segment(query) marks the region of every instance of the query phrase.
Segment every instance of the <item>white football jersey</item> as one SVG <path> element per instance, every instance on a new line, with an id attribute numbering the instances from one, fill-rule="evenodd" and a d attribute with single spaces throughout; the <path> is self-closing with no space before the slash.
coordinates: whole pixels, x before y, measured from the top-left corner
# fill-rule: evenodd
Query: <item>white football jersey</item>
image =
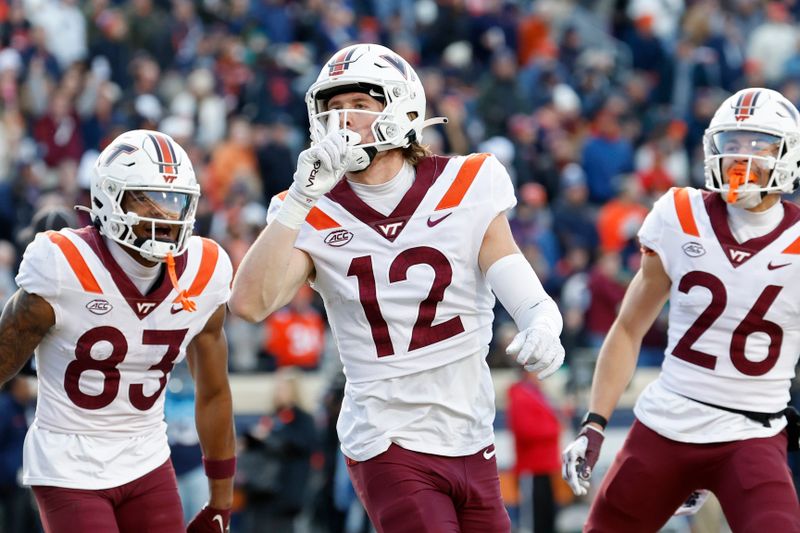
<path id="1" fill-rule="evenodd" d="M 486 228 L 496 216 L 516 204 L 513 186 L 507 173 L 497 159 L 487 154 L 475 154 L 469 157 L 430 157 L 418 165 L 414 183 L 391 214 L 382 215 L 363 202 L 344 179 L 314 207 L 302 227 L 295 246 L 311 255 L 315 269 L 314 289 L 322 295 L 348 380 L 353 383 L 401 376 L 437 367 L 479 351 L 490 343 L 494 298 L 478 265 L 478 254 Z M 275 197 L 270 212 L 274 215 L 281 198 Z"/>
<path id="2" fill-rule="evenodd" d="M 163 463 L 169 455 L 163 413 L 164 391 L 171 369 L 185 357 L 187 345 L 204 326 L 213 312 L 229 298 L 232 269 L 227 254 L 213 241 L 192 236 L 187 251 L 175 259 L 179 285 L 198 306 L 194 312 L 184 310 L 166 273 L 146 295 L 142 295 L 113 258 L 102 236 L 93 228 L 40 233 L 26 251 L 16 281 L 27 292 L 44 298 L 54 309 L 55 324 L 36 349 L 39 388 L 36 416 L 25 443 L 24 481 L 28 484 L 93 489 L 116 487 L 145 474 Z"/>
<path id="3" fill-rule="evenodd" d="M 494 218 L 517 204 L 509 175 L 496 158 L 485 153 L 462 157 L 429 157 L 417 165 L 414 182 L 390 215 L 383 215 L 362 201 L 344 179 L 317 203 L 302 226 L 295 247 L 310 254 L 316 271 L 312 287 L 322 295 L 348 382 L 339 428 L 343 449 L 349 457 L 362 461 L 388 448 L 389 440 L 406 444 L 411 449 L 446 455 L 473 453 L 492 439 L 493 397 L 485 398 L 481 405 L 456 382 L 444 390 L 439 384 L 424 397 L 417 397 L 415 402 L 399 397 L 378 399 L 366 408 L 372 381 L 392 380 L 394 389 L 426 377 L 427 373 L 466 357 L 484 358 L 492 335 L 493 309 L 495 299 L 478 265 L 478 255 L 487 227 Z M 453 405 L 457 403 L 477 442 L 454 442 L 451 436 L 438 436 L 439 414 L 454 413 Z M 476 382 L 491 381 L 487 366 L 479 363 L 466 366 Z M 282 198 L 276 196 L 270 208 L 270 221 L 274 217 Z M 404 411 L 406 416 L 383 417 L 381 410 Z M 421 433 L 432 437 L 427 445 L 414 444 Z M 415 410 L 428 410 L 429 418 L 422 414 Z"/>
<path id="4" fill-rule="evenodd" d="M 681 401 L 680 397 L 739 410 L 770 413 L 782 410 L 789 400 L 789 390 L 800 352 L 800 284 L 796 283 L 800 270 L 800 207 L 785 201 L 783 218 L 776 228 L 763 236 L 740 243 L 733 237 L 728 221 L 726 204 L 719 194 L 688 188 L 674 188 L 659 199 L 638 233 L 642 245 L 658 254 L 671 281 L 669 308 L 668 344 L 661 373 L 656 383 L 645 391 L 637 403 L 637 416 L 653 429 L 678 440 L 708 442 L 774 434 L 785 426 L 785 418 L 774 419 L 770 429 L 737 415 L 700 405 Z M 705 424 L 706 436 L 692 435 L 676 428 L 704 428 L 696 421 L 709 415 L 738 421 L 738 427 L 713 431 Z M 670 415 L 664 411 L 666 395 L 672 395 Z M 674 413 L 678 407 L 686 413 Z"/>

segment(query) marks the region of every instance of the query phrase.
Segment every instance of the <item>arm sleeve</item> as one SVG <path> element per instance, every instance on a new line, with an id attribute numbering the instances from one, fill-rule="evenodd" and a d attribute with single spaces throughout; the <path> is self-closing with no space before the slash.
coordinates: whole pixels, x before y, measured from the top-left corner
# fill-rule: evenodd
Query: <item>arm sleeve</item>
<path id="1" fill-rule="evenodd" d="M 563 321 L 558 307 L 546 292 L 531 266 L 522 254 L 511 254 L 498 260 L 487 270 L 486 279 L 495 294 L 503 306 L 513 318 L 520 331 L 532 327 L 543 327 L 550 331 L 554 336 L 559 336 L 563 326 Z"/>

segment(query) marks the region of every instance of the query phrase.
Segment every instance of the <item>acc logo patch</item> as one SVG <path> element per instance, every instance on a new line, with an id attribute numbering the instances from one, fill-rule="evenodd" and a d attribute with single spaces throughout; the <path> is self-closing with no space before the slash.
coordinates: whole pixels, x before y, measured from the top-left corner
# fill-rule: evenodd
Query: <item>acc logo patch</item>
<path id="1" fill-rule="evenodd" d="M 108 301 L 101 299 L 95 299 L 88 303 L 86 306 L 87 309 L 94 314 L 98 315 L 102 315 L 106 314 L 111 311 L 113 307 Z"/>
<path id="2" fill-rule="evenodd" d="M 346 245 L 353 238 L 353 234 L 346 230 L 338 230 L 332 232 L 328 234 L 324 240 L 325 243 L 331 246 L 336 247 L 340 247 Z"/>
<path id="3" fill-rule="evenodd" d="M 684 244 L 682 248 L 685 254 L 690 257 L 699 257 L 705 254 L 706 252 L 704 248 L 700 243 L 692 241 Z"/>

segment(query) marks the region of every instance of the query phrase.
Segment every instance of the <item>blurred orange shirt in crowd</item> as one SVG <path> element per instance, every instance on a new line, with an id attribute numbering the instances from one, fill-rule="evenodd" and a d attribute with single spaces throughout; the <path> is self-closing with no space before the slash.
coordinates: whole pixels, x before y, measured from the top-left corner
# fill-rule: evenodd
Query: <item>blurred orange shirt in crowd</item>
<path id="1" fill-rule="evenodd" d="M 303 286 L 293 301 L 287 306 L 269 316 L 265 322 L 266 333 L 264 345 L 264 350 L 276 358 L 277 367 L 295 366 L 303 368 L 314 368 L 318 366 L 324 346 L 324 334 L 325 326 L 320 312 L 310 305 L 305 304 L 311 300 L 311 289 L 307 286 Z"/>
<path id="2" fill-rule="evenodd" d="M 605 252 L 619 252 L 624 248 L 629 239 L 633 238 L 647 215 L 648 209 L 642 205 L 622 199 L 616 198 L 603 206 L 598 213 L 597 228 L 601 250 Z"/>

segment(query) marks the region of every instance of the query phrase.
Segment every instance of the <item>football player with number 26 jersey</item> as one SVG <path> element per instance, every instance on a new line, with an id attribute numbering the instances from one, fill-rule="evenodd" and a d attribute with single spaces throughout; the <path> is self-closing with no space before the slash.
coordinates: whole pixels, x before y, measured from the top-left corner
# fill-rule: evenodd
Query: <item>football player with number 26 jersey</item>
<path id="1" fill-rule="evenodd" d="M 91 227 L 38 234 L 26 250 L 16 281 L 20 288 L 7 304 L 0 319 L 0 383 L 11 378 L 35 350 L 39 389 L 36 416 L 24 443 L 23 482 L 32 486 L 47 533 L 102 531 L 173 533 L 186 530 L 170 455 L 163 412 L 165 387 L 173 366 L 186 358 L 196 382 L 196 416 L 210 490 L 210 501 L 188 525 L 189 533 L 226 531 L 232 503 L 232 480 L 235 468 L 232 404 L 227 374 L 227 347 L 223 326 L 232 273 L 229 257 L 215 242 L 191 235 L 200 191 L 187 153 L 168 136 L 155 131 L 133 130 L 118 136 L 99 156 L 91 182 Z"/>
<path id="2" fill-rule="evenodd" d="M 800 532 L 800 508 L 787 463 L 787 449 L 798 449 L 797 420 L 787 408 L 800 347 L 800 207 L 780 197 L 800 187 L 800 112 L 777 91 L 749 87 L 723 101 L 703 136 L 707 191 L 674 188 L 657 201 L 639 232 L 643 254 L 642 267 L 630 284 L 615 322 L 600 351 L 590 397 L 589 411 L 580 434 L 563 452 L 563 476 L 577 495 L 587 494 L 592 470 L 599 456 L 605 425 L 634 371 L 641 339 L 669 298 L 668 343 L 660 376 L 643 391 L 635 406 L 636 421 L 596 494 L 584 532 L 656 532 L 676 510 L 698 509 L 707 490 L 715 493 L 733 531 Z"/>
<path id="3" fill-rule="evenodd" d="M 425 120 L 426 101 L 423 86 L 412 67 L 392 50 L 373 44 L 357 44 L 339 51 L 328 61 L 306 95 L 311 131 L 311 147 L 300 154 L 293 185 L 270 203 L 267 227 L 248 252 L 235 278 L 230 304 L 232 312 L 255 322 L 283 306 L 306 280 L 322 296 L 348 381 L 337 429 L 351 478 L 375 528 L 381 533 L 451 531 L 483 533 L 510 531 L 510 522 L 501 500 L 494 448 L 494 394 L 491 376 L 485 359 L 491 337 L 495 295 L 514 318 L 521 331 L 506 350 L 527 369 L 544 378 L 556 371 L 563 361 L 560 314 L 512 238 L 506 214 L 516 203 L 513 186 L 504 167 L 490 153 L 445 158 L 433 155 L 421 144 L 423 127 L 443 119 Z"/>

